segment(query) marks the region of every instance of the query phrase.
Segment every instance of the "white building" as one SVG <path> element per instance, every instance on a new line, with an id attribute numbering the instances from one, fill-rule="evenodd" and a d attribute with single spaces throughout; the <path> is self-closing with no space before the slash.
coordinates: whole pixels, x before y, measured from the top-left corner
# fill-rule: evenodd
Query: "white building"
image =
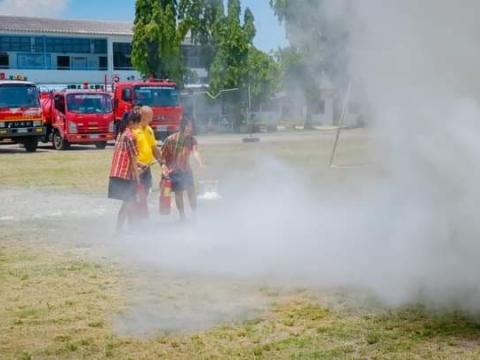
<path id="1" fill-rule="evenodd" d="M 41 84 L 79 84 L 85 82 L 93 84 L 103 84 L 106 80 L 109 84 L 117 75 L 121 81 L 131 78 L 140 78 L 140 74 L 133 69 L 130 59 L 133 24 L 125 22 L 91 21 L 81 20 L 67 20 L 10 16 L 0 16 L 0 77 L 25 76 L 31 81 Z M 185 42 L 182 46 L 185 61 L 187 66 L 197 72 L 199 80 L 205 82 L 207 75 L 206 70 L 201 65 L 197 47 Z"/>

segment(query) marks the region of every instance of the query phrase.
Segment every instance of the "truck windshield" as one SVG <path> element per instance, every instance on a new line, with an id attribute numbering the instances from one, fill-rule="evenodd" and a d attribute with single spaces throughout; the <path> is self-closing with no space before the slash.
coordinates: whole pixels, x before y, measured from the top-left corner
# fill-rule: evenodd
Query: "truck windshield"
<path id="1" fill-rule="evenodd" d="M 91 114 L 108 113 L 112 112 L 112 105 L 111 96 L 104 94 L 69 94 L 67 97 L 67 109 L 69 112 L 85 114 Z"/>
<path id="2" fill-rule="evenodd" d="M 0 108 L 10 108 L 33 107 L 40 107 L 39 101 L 38 90 L 34 85 L 16 84 L 0 84 Z"/>
<path id="3" fill-rule="evenodd" d="M 154 107 L 163 106 L 177 106 L 179 101 L 177 91 L 174 87 L 146 86 L 135 87 L 135 102 L 138 104 L 150 106 Z"/>

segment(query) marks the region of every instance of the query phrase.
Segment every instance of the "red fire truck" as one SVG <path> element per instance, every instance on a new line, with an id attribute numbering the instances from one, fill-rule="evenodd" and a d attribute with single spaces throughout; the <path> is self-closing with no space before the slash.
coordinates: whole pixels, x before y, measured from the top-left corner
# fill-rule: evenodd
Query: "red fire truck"
<path id="1" fill-rule="evenodd" d="M 39 93 L 37 88 L 34 83 L 23 81 L 0 80 L 0 143 L 19 143 L 24 145 L 26 151 L 33 152 L 37 149 L 39 138 L 45 135 L 45 130 L 39 98 Z"/>
<path id="2" fill-rule="evenodd" d="M 70 144 L 93 144 L 99 149 L 105 149 L 108 140 L 114 140 L 114 116 L 111 97 L 109 93 L 103 91 L 87 90 L 67 90 L 62 91 L 43 93 L 41 97 L 42 108 L 45 119 L 47 130 L 44 141 L 47 142 L 51 141 L 55 149 L 62 150 L 69 148 Z"/>
<path id="3" fill-rule="evenodd" d="M 130 111 L 134 105 L 146 105 L 151 107 L 154 113 L 154 117 L 151 125 L 155 132 L 157 139 L 164 139 L 170 134 L 178 130 L 183 113 L 183 108 L 179 102 L 179 97 L 176 83 L 168 80 L 147 80 L 143 81 L 118 82 L 114 84 L 113 94 L 115 118 L 116 122 L 120 121 L 125 112 Z"/>

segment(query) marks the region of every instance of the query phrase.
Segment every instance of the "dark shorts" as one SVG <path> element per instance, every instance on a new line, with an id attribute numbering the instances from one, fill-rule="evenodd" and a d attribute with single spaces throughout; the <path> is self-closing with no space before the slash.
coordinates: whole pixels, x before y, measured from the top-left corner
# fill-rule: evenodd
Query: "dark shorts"
<path id="1" fill-rule="evenodd" d="M 190 171 L 173 171 L 169 176 L 172 183 L 172 189 L 174 192 L 177 191 L 184 191 L 189 189 L 193 189 L 194 187 L 193 173 Z"/>
<path id="2" fill-rule="evenodd" d="M 133 180 L 128 180 L 114 177 L 110 177 L 108 189 L 108 198 L 113 199 L 127 201 L 135 199 L 136 191 L 136 182 Z"/>
<path id="3" fill-rule="evenodd" d="M 140 177 L 140 183 L 144 186 L 147 191 L 152 188 L 152 177 L 151 168 L 147 168 L 144 172 L 140 174 L 139 179 Z"/>

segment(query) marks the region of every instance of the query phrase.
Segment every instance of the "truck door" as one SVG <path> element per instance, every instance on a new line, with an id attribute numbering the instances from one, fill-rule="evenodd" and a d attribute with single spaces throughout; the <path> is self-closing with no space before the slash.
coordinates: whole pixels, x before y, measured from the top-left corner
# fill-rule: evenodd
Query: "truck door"
<path id="1" fill-rule="evenodd" d="M 133 101 L 133 94 L 132 89 L 131 87 L 127 87 L 122 89 L 121 95 L 123 107 L 121 108 L 120 117 L 121 118 L 125 112 L 127 112 L 131 110 Z"/>
<path id="2" fill-rule="evenodd" d="M 122 90 L 122 99 L 124 102 L 131 103 L 133 99 L 132 92 L 132 88 L 128 87 Z"/>
<path id="3" fill-rule="evenodd" d="M 66 109 L 65 104 L 65 98 L 62 94 L 58 94 L 54 96 L 54 104 L 55 110 L 54 119 L 54 126 L 62 132 L 62 134 L 65 129 L 65 113 Z"/>

